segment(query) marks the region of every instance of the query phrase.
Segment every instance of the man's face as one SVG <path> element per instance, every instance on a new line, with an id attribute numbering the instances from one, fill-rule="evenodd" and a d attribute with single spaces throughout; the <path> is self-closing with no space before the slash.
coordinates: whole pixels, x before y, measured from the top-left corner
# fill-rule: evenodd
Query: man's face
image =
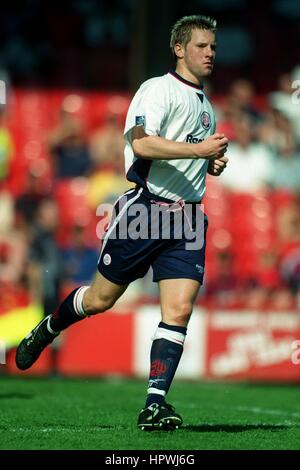
<path id="1" fill-rule="evenodd" d="M 207 77 L 212 73 L 215 56 L 216 52 L 215 53 L 216 47 L 215 34 L 209 30 L 194 29 L 190 40 L 184 48 L 181 44 L 178 50 L 180 58 L 182 56 L 182 65 L 197 77 Z"/>

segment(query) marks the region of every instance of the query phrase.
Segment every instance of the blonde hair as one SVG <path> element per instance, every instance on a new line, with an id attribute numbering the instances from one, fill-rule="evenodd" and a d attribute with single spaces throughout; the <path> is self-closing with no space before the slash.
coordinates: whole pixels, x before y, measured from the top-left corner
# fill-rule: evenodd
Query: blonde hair
<path id="1" fill-rule="evenodd" d="M 171 31 L 170 43 L 170 47 L 173 55 L 176 59 L 176 55 L 174 52 L 174 47 L 177 43 L 181 44 L 185 47 L 191 39 L 193 29 L 209 30 L 214 33 L 216 32 L 217 22 L 214 18 L 206 16 L 200 15 L 192 15 L 190 16 L 186 16 L 177 21 L 173 27 Z"/>

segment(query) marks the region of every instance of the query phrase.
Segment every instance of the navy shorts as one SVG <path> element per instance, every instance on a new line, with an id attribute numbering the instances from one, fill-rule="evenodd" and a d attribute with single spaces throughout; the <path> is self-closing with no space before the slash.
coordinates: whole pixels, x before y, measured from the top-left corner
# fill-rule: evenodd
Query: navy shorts
<path id="1" fill-rule="evenodd" d="M 102 239 L 102 247 L 98 263 L 98 270 L 105 278 L 119 285 L 125 285 L 145 276 L 151 265 L 153 269 L 153 281 L 156 282 L 166 279 L 188 278 L 203 282 L 205 259 L 205 244 L 207 225 L 207 217 L 203 212 L 199 203 L 176 203 L 162 198 L 158 198 L 139 186 L 126 192 L 114 204 L 114 212 L 109 226 Z"/>

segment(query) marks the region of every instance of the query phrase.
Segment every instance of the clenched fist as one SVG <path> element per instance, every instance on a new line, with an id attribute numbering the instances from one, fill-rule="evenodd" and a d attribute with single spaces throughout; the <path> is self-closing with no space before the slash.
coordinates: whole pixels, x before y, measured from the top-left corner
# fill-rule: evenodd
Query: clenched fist
<path id="1" fill-rule="evenodd" d="M 228 162 L 228 158 L 223 155 L 224 156 L 220 155 L 222 156 L 219 156 L 215 159 L 210 159 L 207 171 L 209 174 L 215 176 L 219 176 L 224 170 L 225 169 Z"/>

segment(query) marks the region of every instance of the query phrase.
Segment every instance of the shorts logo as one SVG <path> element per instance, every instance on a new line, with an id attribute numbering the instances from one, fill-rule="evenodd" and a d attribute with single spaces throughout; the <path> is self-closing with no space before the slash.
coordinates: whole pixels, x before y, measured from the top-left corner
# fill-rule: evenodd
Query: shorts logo
<path id="1" fill-rule="evenodd" d="M 135 119 L 135 125 L 138 126 L 145 126 L 145 116 L 136 116 Z"/>
<path id="2" fill-rule="evenodd" d="M 211 121 L 209 113 L 205 111 L 204 110 L 201 114 L 201 123 L 204 129 L 208 130 L 211 126 Z"/>
<path id="3" fill-rule="evenodd" d="M 197 264 L 195 266 L 197 271 L 198 271 L 199 274 L 203 274 L 204 273 L 204 269 L 203 266 L 201 266 Z"/>
<path id="4" fill-rule="evenodd" d="M 111 264 L 111 256 L 107 253 L 106 253 L 103 258 L 103 262 L 106 266 L 107 265 Z"/>

